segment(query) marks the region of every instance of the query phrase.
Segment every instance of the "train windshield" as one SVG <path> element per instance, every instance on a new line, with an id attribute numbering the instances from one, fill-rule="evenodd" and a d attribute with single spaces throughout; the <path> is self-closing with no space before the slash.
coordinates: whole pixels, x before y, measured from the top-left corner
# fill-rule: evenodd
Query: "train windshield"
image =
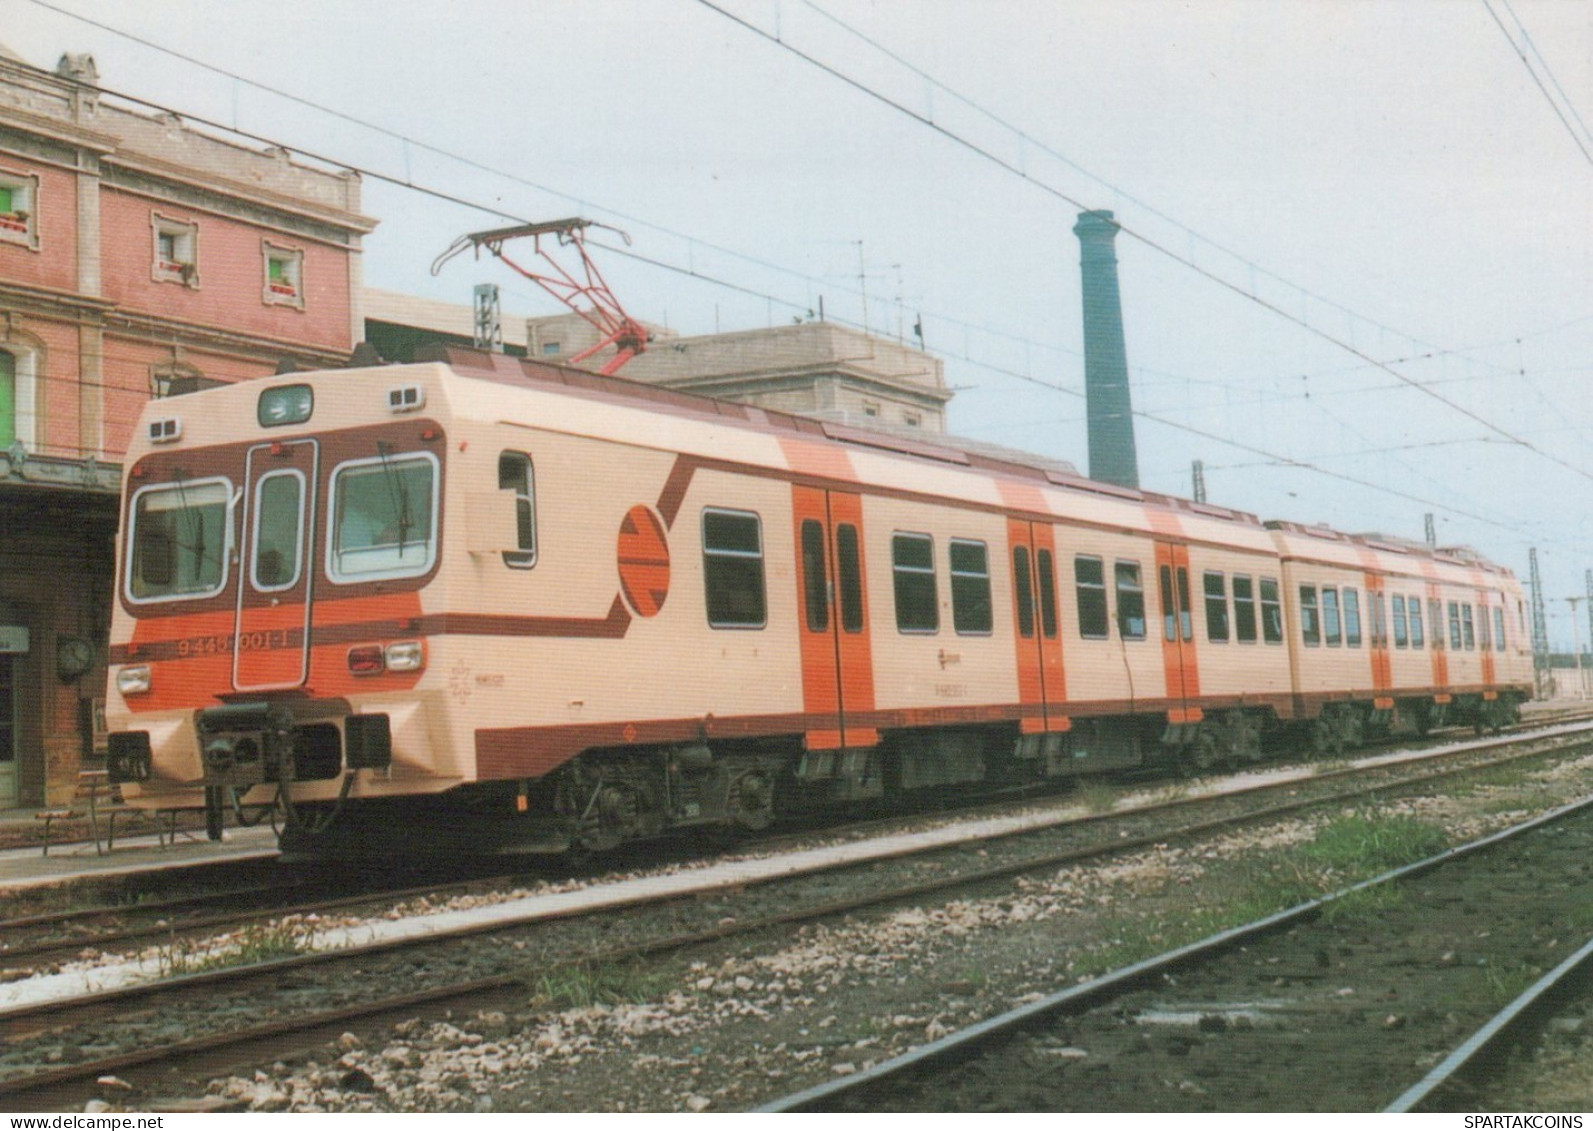
<path id="1" fill-rule="evenodd" d="M 137 601 L 153 601 L 210 596 L 220 591 L 225 584 L 228 546 L 230 487 L 225 481 L 210 480 L 190 483 L 181 482 L 142 489 L 135 497 L 132 510 L 127 588 L 130 599 Z"/>
<path id="2" fill-rule="evenodd" d="M 429 570 L 435 559 L 436 461 L 430 454 L 417 453 L 350 462 L 336 469 L 332 484 L 333 528 L 329 545 L 328 572 L 335 581 L 367 580 L 419 575 Z"/>

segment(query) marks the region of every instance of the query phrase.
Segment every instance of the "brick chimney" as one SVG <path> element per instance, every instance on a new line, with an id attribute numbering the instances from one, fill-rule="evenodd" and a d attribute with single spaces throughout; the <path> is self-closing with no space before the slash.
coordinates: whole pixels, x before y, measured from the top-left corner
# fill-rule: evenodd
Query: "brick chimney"
<path id="1" fill-rule="evenodd" d="M 1081 212 L 1073 231 L 1080 240 L 1088 445 L 1088 475 L 1093 479 L 1131 488 L 1138 488 L 1137 459 L 1114 241 L 1119 228 L 1110 210 Z"/>

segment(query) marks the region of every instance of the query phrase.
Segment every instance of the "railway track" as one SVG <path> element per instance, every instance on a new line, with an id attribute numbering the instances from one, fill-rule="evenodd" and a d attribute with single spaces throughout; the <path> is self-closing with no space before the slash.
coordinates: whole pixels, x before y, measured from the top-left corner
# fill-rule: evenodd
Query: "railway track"
<path id="1" fill-rule="evenodd" d="M 613 895 L 607 909 L 542 906 L 539 922 L 514 922 L 512 913 L 467 926 L 453 939 L 421 942 L 396 935 L 356 950 L 322 950 L 244 969 L 215 969 L 171 981 L 11 1010 L 6 1025 L 16 1036 L 0 1062 L 0 1101 L 25 1106 L 60 1104 L 83 1080 L 163 1061 L 168 1068 L 185 1058 L 300 1046 L 328 1030 L 425 1008 L 441 1009 L 495 995 L 523 998 L 527 983 L 579 953 L 589 962 L 619 962 L 753 932 L 1001 881 L 1016 874 L 1233 825 L 1271 819 L 1309 805 L 1338 804 L 1365 791 L 1365 781 L 1345 790 L 1337 772 L 1312 781 L 1270 785 L 1272 792 L 1294 790 L 1299 796 L 1269 802 L 1260 790 L 1238 798 L 1181 798 L 1175 807 L 1186 815 L 1172 824 L 1163 813 L 1117 814 L 1070 826 L 1013 831 L 999 842 L 978 829 L 976 852 L 966 840 L 941 845 L 932 859 L 926 844 L 892 847 L 896 872 L 860 852 L 850 862 L 837 858 L 799 881 L 789 863 L 771 863 L 762 877 L 746 872 L 731 877 L 729 888 L 708 897 L 687 872 L 671 895 L 654 879 L 639 882 L 647 891 Z M 1396 764 L 1377 768 L 1376 788 L 1384 791 L 1454 770 Z M 59 1064 L 60 1049 L 70 1046 L 79 1032 L 91 1055 L 77 1064 Z M 770 910 L 756 912 L 740 887 L 762 883 Z M 213 1033 L 194 1032 L 194 1001 L 217 1023 Z M 378 991 L 394 984 L 409 987 L 402 997 Z M 901 879 L 902 864 L 916 873 L 909 883 Z M 458 944 L 467 934 L 479 938 L 471 947 Z"/>
<path id="2" fill-rule="evenodd" d="M 1593 897 L 1593 796 L 1503 831 L 1079 985 L 1071 986 L 855 1075 L 771 1101 L 761 1111 L 980 1110 L 1256 1111 L 1475 1110 L 1464 1075 L 1593 962 L 1593 946 L 1566 931 Z"/>
<path id="3" fill-rule="evenodd" d="M 437 903 L 452 895 L 512 889 L 526 880 L 524 872 L 484 872 L 478 865 L 438 869 L 427 884 L 395 887 L 382 876 L 310 875 L 257 860 L 196 865 L 193 872 L 209 890 L 172 896 L 167 894 L 195 881 L 174 878 L 166 868 L 146 886 L 126 876 L 113 881 L 118 902 L 66 909 L 0 920 L 0 965 L 12 979 L 43 965 L 70 959 L 88 950 L 118 953 L 153 942 L 195 938 L 287 915 L 331 915 L 426 897 Z M 826 829 L 783 831 L 742 843 L 738 850 L 770 853 L 811 843 L 816 836 L 861 837 L 901 828 L 924 818 L 895 815 Z M 1546 725 L 1561 729 L 1577 720 L 1557 718 L 1547 724 L 1525 724 L 1508 738 L 1490 740 L 1494 745 L 1527 739 Z M 958 820 L 1011 811 L 1012 800 L 967 809 Z M 687 863 L 693 858 L 689 851 L 667 844 L 653 847 L 671 863 Z M 1285 782 L 1303 767 L 1270 763 L 1259 771 Z M 1341 772 L 1354 775 L 1379 755 L 1346 763 Z M 1334 771 L 1310 770 L 1316 779 Z"/>

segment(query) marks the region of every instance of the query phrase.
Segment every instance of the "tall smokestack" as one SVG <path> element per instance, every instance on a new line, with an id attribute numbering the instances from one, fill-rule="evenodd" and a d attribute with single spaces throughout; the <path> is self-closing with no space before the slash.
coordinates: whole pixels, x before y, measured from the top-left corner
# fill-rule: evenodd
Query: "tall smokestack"
<path id="1" fill-rule="evenodd" d="M 1139 483 L 1114 240 L 1120 228 L 1110 211 L 1081 212 L 1073 230 L 1081 245 L 1081 259 L 1089 476 L 1097 480 L 1137 489 Z"/>

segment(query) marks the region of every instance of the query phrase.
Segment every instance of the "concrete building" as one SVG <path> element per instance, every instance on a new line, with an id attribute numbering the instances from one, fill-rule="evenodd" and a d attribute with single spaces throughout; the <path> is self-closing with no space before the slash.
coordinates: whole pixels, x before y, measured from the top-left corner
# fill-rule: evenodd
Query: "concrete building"
<path id="1" fill-rule="evenodd" d="M 0 740 L 0 807 L 57 803 L 72 794 L 81 760 L 93 752 L 95 707 L 103 692 L 103 647 L 109 613 L 121 457 L 143 402 L 177 388 L 269 375 L 287 358 L 303 366 L 342 365 L 362 333 L 359 244 L 376 223 L 360 214 L 360 182 L 352 173 L 306 167 L 280 151 L 259 151 L 190 128 L 179 118 L 128 108 L 101 91 L 91 57 L 65 55 L 53 73 L 33 66 L 0 45 L 0 532 Z"/>
<path id="2" fill-rule="evenodd" d="M 809 322 L 761 329 L 685 337 L 660 326 L 647 326 L 652 337 L 645 352 L 626 363 L 617 376 L 679 390 L 812 416 L 857 427 L 938 434 L 946 431 L 946 406 L 953 394 L 945 385 L 942 361 L 923 351 L 831 323 Z M 387 361 L 410 361 L 416 346 L 428 341 L 468 347 L 472 342 L 473 312 L 470 307 L 369 289 L 365 292 L 366 338 Z M 599 332 L 577 314 L 503 320 L 503 353 L 552 362 L 565 362 L 599 342 Z M 614 356 L 612 347 L 593 355 L 583 366 L 597 371 Z"/>

